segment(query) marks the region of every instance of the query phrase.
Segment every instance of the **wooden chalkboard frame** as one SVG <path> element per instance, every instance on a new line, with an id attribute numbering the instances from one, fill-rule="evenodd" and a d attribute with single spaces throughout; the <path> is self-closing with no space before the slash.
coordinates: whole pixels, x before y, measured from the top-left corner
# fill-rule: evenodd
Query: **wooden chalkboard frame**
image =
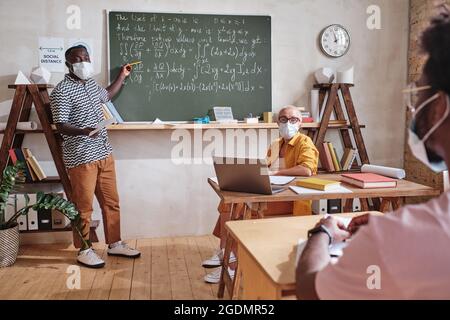
<path id="1" fill-rule="evenodd" d="M 272 84 L 273 77 L 272 73 L 273 57 L 273 50 L 272 45 L 273 39 L 272 24 L 273 18 L 270 13 L 239 13 L 209 12 L 194 12 L 176 11 L 154 10 L 150 12 L 145 10 L 130 10 L 128 9 L 124 10 L 116 8 L 112 10 L 106 8 L 104 11 L 106 23 L 106 39 L 107 55 L 106 59 L 107 67 L 106 81 L 109 86 L 112 82 L 111 78 L 110 59 L 110 38 L 109 13 L 112 12 L 137 13 L 145 13 L 168 14 L 193 15 L 211 15 L 242 16 L 255 17 L 264 16 L 269 17 L 271 22 L 270 43 L 270 66 L 271 70 L 270 77 L 270 83 L 271 99 L 270 103 L 272 111 L 273 107 L 273 97 Z M 137 123 L 140 122 L 149 123 L 149 120 L 137 121 L 126 121 L 125 119 L 124 124 L 131 122 Z M 191 122 L 189 121 L 174 121 L 176 122 Z M 173 122 L 170 119 L 165 122 Z"/>

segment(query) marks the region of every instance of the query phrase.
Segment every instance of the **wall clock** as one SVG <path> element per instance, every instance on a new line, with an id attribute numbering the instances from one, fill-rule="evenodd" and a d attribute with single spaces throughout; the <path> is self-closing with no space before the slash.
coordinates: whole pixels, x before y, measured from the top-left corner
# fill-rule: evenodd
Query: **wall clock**
<path id="1" fill-rule="evenodd" d="M 350 36 L 347 30 L 341 25 L 334 24 L 327 27 L 321 32 L 320 37 L 320 46 L 323 52 L 327 55 L 331 57 L 336 58 L 341 57 L 347 53 L 350 47 Z"/>

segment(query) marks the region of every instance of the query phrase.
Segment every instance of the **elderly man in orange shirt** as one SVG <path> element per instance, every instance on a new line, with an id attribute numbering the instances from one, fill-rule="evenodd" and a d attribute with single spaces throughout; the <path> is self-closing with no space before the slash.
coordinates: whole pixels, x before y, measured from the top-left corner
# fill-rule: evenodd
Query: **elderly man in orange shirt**
<path id="1" fill-rule="evenodd" d="M 319 153 L 311 139 L 307 136 L 299 132 L 302 122 L 302 118 L 301 113 L 297 107 L 293 106 L 285 106 L 278 114 L 278 123 L 281 137 L 272 143 L 267 153 L 267 160 L 270 171 L 270 175 L 291 176 L 311 176 L 317 173 L 318 161 Z M 212 257 L 204 261 L 202 266 L 206 268 L 221 267 L 226 239 L 225 224 L 230 218 L 231 205 L 219 204 L 220 215 L 213 233 L 217 237 L 221 239 L 220 247 Z M 269 216 L 290 214 L 299 215 L 307 215 L 311 214 L 311 201 L 297 201 L 293 202 L 286 202 L 268 203 L 265 215 Z M 218 283 L 220 280 L 221 268 L 217 268 L 216 270 L 206 275 L 204 279 L 206 283 Z M 230 263 L 237 261 L 232 252 L 230 258 Z M 228 271 L 233 278 L 234 271 L 230 269 Z"/>

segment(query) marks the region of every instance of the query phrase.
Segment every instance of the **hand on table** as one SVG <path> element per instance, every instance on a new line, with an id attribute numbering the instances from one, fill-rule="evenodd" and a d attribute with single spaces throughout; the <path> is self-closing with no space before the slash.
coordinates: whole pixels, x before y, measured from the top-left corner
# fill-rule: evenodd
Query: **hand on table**
<path id="1" fill-rule="evenodd" d="M 333 243 L 340 242 L 341 242 L 349 238 L 350 238 L 351 234 L 345 227 L 345 225 L 339 220 L 330 216 L 329 217 L 321 219 L 317 225 L 316 226 L 322 225 L 327 228 L 329 232 L 330 232 L 333 239 Z"/>
<path id="2" fill-rule="evenodd" d="M 360 227 L 368 224 L 370 215 L 369 214 L 366 214 L 353 218 L 348 226 L 347 230 L 353 235 L 354 234 L 358 231 Z"/>

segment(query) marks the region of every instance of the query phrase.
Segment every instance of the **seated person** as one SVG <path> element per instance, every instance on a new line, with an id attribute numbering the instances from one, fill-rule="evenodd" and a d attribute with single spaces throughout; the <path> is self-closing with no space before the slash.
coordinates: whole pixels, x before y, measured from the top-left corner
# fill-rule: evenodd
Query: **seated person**
<path id="1" fill-rule="evenodd" d="M 281 138 L 273 142 L 270 147 L 267 154 L 267 160 L 270 170 L 270 175 L 299 176 L 310 176 L 317 173 L 318 161 L 319 154 L 311 139 L 307 136 L 299 132 L 302 121 L 301 113 L 298 108 L 291 106 L 286 106 L 278 114 L 278 122 Z M 220 238 L 220 247 L 214 255 L 209 259 L 204 261 L 202 265 L 206 268 L 213 268 L 221 266 L 226 240 L 225 223 L 230 220 L 231 206 L 220 203 L 218 210 L 220 214 L 213 233 L 216 237 Z M 295 202 L 289 202 L 267 203 L 267 209 L 264 214 L 267 216 L 292 214 L 297 215 L 307 215 L 311 214 L 311 201 L 297 201 Z M 209 283 L 218 283 L 220 279 L 221 267 L 211 273 L 205 276 L 205 281 Z M 238 203 L 236 209 L 241 215 L 244 210 L 244 205 Z M 230 258 L 230 263 L 237 261 L 232 252 Z M 230 275 L 234 274 L 233 270 L 229 269 Z"/>
<path id="2" fill-rule="evenodd" d="M 297 295 L 299 299 L 372 299 L 393 300 L 450 299 L 450 254 L 448 247 L 450 236 L 450 190 L 426 203 L 406 206 L 384 216 L 371 216 L 365 215 L 353 219 L 347 229 L 334 218 L 322 219 L 316 227 L 310 231 L 310 236 L 297 266 Z M 411 86 L 408 92 L 419 95 L 415 107 L 408 102 L 412 116 L 409 131 L 409 145 L 414 156 L 435 172 L 446 171 L 450 163 L 450 141 L 447 136 L 450 131 L 450 56 L 447 51 L 450 46 L 450 14 L 447 13 L 443 20 L 436 20 L 424 35 L 422 40 L 428 59 L 425 65 L 422 78 L 417 86 Z M 330 242 L 336 242 L 347 238 L 356 232 L 343 254 L 336 264 L 331 264 L 328 249 Z"/>

